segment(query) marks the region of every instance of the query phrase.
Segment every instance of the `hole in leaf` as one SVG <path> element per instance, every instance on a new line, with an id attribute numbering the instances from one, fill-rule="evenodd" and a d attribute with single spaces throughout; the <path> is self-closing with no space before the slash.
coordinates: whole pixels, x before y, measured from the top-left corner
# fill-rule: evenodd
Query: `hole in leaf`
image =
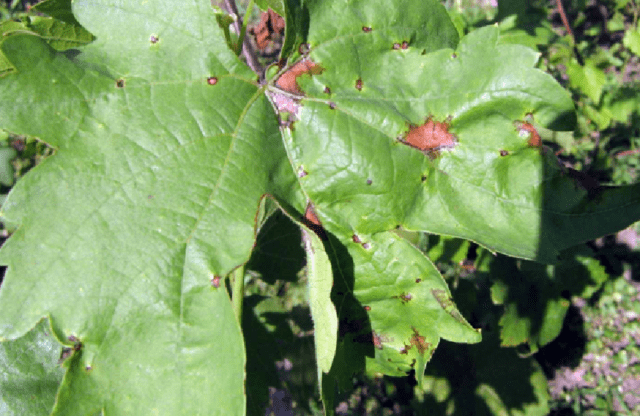
<path id="1" fill-rule="evenodd" d="M 450 56 L 455 59 L 456 57 L 457 59 L 457 54 L 455 53 L 454 53 Z"/>
<path id="2" fill-rule="evenodd" d="M 509 152 L 506 150 L 500 150 L 500 156 L 505 156 L 509 155 Z"/>
<path id="3" fill-rule="evenodd" d="M 333 110 L 334 109 L 336 108 L 336 104 L 333 102 L 329 102 L 329 108 Z"/>
<path id="4" fill-rule="evenodd" d="M 369 306 L 364 306 L 365 311 L 370 311 L 371 309 L 371 307 Z"/>
<path id="5" fill-rule="evenodd" d="M 366 182 L 367 185 L 372 185 L 372 181 L 371 179 L 367 179 Z"/>
<path id="6" fill-rule="evenodd" d="M 86 373 L 87 372 L 90 372 L 92 369 L 93 368 L 89 365 L 88 364 L 85 368 Z"/>
<path id="7" fill-rule="evenodd" d="M 424 182 L 427 180 L 427 175 L 424 175 L 424 173 L 421 177 L 421 181 Z"/>
<path id="8" fill-rule="evenodd" d="M 149 41 L 153 44 L 157 43 L 159 40 L 159 38 L 155 35 L 151 35 Z"/>
<path id="9" fill-rule="evenodd" d="M 371 244 L 369 243 L 363 243 L 362 246 L 364 249 L 369 249 L 371 248 Z"/>
<path id="10" fill-rule="evenodd" d="M 355 244 L 356 243 L 360 244 L 362 242 L 358 235 L 354 234 L 352 236 L 352 240 Z"/>
<path id="11" fill-rule="evenodd" d="M 308 172 L 302 167 L 304 166 L 300 166 L 298 169 L 298 177 L 301 178 L 302 178 L 308 175 Z"/>
<path id="12" fill-rule="evenodd" d="M 207 83 L 210 85 L 216 85 L 218 81 L 218 78 L 216 77 L 208 77 L 207 79 Z"/>
<path id="13" fill-rule="evenodd" d="M 394 43 L 393 45 L 393 49 L 395 50 L 399 50 L 401 46 L 399 43 Z"/>
<path id="14" fill-rule="evenodd" d="M 363 26 L 362 29 L 362 31 L 366 33 L 370 33 L 372 30 L 372 28 L 371 27 Z"/>
<path id="15" fill-rule="evenodd" d="M 330 96 L 331 92 L 331 91 L 329 87 L 325 87 L 324 89 L 324 93 L 327 94 L 329 94 Z"/>
<path id="16" fill-rule="evenodd" d="M 363 85 L 362 79 L 358 79 L 355 84 L 355 88 L 359 91 L 363 90 L 362 89 Z"/>
<path id="17" fill-rule="evenodd" d="M 422 279 L 418 278 L 414 281 L 417 283 L 423 282 L 422 281 Z"/>
<path id="18" fill-rule="evenodd" d="M 116 82 L 116 87 L 118 88 L 122 88 L 125 86 L 125 82 L 124 79 L 118 79 Z"/>
<path id="19" fill-rule="evenodd" d="M 409 43 L 407 41 L 403 41 L 401 47 L 404 50 L 408 49 Z"/>

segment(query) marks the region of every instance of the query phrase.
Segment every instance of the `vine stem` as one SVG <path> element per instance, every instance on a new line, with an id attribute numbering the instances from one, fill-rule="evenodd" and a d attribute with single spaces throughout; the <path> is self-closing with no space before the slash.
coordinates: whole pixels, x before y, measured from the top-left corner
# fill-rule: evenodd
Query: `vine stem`
<path id="1" fill-rule="evenodd" d="M 244 279 L 245 269 L 244 264 L 233 271 L 231 275 L 232 295 L 232 306 L 235 314 L 240 325 L 242 324 L 242 315 L 244 295 Z"/>
<path id="2" fill-rule="evenodd" d="M 242 45 L 242 53 L 246 60 L 248 66 L 258 75 L 261 82 L 264 80 L 264 70 L 261 64 L 259 63 L 257 55 L 249 39 L 246 35 L 246 25 L 243 25 L 243 19 L 239 14 L 235 0 L 224 0 L 224 5 L 227 11 L 228 12 L 236 17 L 233 23 L 234 30 L 239 36 L 238 43 Z M 249 6 L 253 6 L 253 1 L 251 1 Z"/>
<path id="3" fill-rule="evenodd" d="M 577 48 L 576 41 L 573 31 L 570 25 L 561 0 L 556 0 L 557 8 L 564 26 L 568 33 L 572 41 L 573 45 L 573 50 L 580 65 L 584 67 L 584 61 L 582 57 Z"/>

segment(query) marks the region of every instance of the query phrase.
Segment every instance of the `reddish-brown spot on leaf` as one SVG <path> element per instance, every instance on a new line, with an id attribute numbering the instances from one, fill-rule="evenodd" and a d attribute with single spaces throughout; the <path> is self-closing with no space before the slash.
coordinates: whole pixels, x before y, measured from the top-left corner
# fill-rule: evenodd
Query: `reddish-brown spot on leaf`
<path id="1" fill-rule="evenodd" d="M 405 344 L 401 349 L 399 352 L 404 355 L 408 354 L 408 352 L 411 348 L 412 347 Z"/>
<path id="2" fill-rule="evenodd" d="M 297 83 L 297 78 L 304 74 L 316 75 L 321 73 L 323 70 L 320 66 L 308 59 L 303 59 L 295 64 L 284 73 L 281 75 L 276 84 L 280 88 L 291 93 L 298 94 L 302 94 L 302 91 Z"/>
<path id="3" fill-rule="evenodd" d="M 366 33 L 370 33 L 372 30 L 372 28 L 371 27 L 363 26 L 362 29 L 362 31 Z"/>
<path id="4" fill-rule="evenodd" d="M 510 153 L 506 150 L 500 150 L 500 156 L 506 156 Z"/>
<path id="5" fill-rule="evenodd" d="M 312 224 L 319 226 L 321 226 L 321 223 L 316 214 L 313 205 L 309 202 L 306 208 L 305 215 L 305 219 L 311 223 Z"/>
<path id="6" fill-rule="evenodd" d="M 431 291 L 435 299 L 436 299 L 443 309 L 447 310 L 449 308 L 453 307 L 454 305 L 453 301 L 445 291 L 440 289 L 432 289 Z"/>
<path id="7" fill-rule="evenodd" d="M 207 79 L 207 83 L 210 85 L 216 85 L 218 81 L 218 78 L 216 77 L 208 77 Z"/>
<path id="8" fill-rule="evenodd" d="M 515 124 L 520 134 L 528 134 L 528 145 L 532 147 L 542 147 L 542 141 L 537 131 L 533 125 L 528 122 L 516 121 Z"/>
<path id="9" fill-rule="evenodd" d="M 312 203 L 308 202 L 305 213 L 304 218 L 305 225 L 315 232 L 322 240 L 326 240 L 327 238 L 326 234 L 319 219 L 316 214 Z"/>
<path id="10" fill-rule="evenodd" d="M 382 343 L 382 337 L 379 335 L 374 331 L 372 333 L 373 341 L 375 348 L 379 349 L 380 350 L 383 348 Z"/>
<path id="11" fill-rule="evenodd" d="M 399 43 L 394 43 L 393 45 L 393 49 L 395 50 L 399 50 L 401 46 Z"/>
<path id="12" fill-rule="evenodd" d="M 358 79 L 356 82 L 355 87 L 358 91 L 361 91 L 363 86 L 363 84 L 362 79 Z"/>
<path id="13" fill-rule="evenodd" d="M 418 331 L 415 327 L 411 327 L 414 333 L 411 338 L 410 343 L 413 346 L 415 346 L 420 354 L 424 354 L 425 350 L 426 352 L 430 346 L 430 342 L 426 342 L 426 338 L 425 337 L 420 335 Z"/>
<path id="14" fill-rule="evenodd" d="M 325 87 L 324 89 L 324 93 L 327 94 L 329 94 L 330 96 L 331 92 L 331 91 L 329 87 Z"/>
<path id="15" fill-rule="evenodd" d="M 422 279 L 418 278 L 414 281 L 417 283 L 423 282 L 422 281 Z"/>
<path id="16" fill-rule="evenodd" d="M 285 27 L 285 22 L 283 18 L 271 9 L 266 12 L 262 13 L 260 21 L 257 25 L 249 28 L 249 32 L 255 36 L 257 46 L 259 50 L 264 51 L 274 39 L 278 35 L 282 35 Z"/>
<path id="17" fill-rule="evenodd" d="M 354 234 L 352 236 L 352 240 L 354 243 L 358 243 L 358 244 L 362 242 L 358 235 Z"/>
<path id="18" fill-rule="evenodd" d="M 371 309 L 371 307 L 369 306 L 364 306 L 365 311 L 370 311 Z"/>
<path id="19" fill-rule="evenodd" d="M 408 49 L 409 43 L 407 41 L 403 41 L 401 47 L 404 50 Z"/>
<path id="20" fill-rule="evenodd" d="M 220 287 L 221 276 L 214 276 L 212 279 L 212 286 L 217 289 L 218 288 Z"/>
<path id="21" fill-rule="evenodd" d="M 405 143 L 424 152 L 433 152 L 441 149 L 452 148 L 456 145 L 456 139 L 454 135 L 448 131 L 450 125 L 446 122 L 439 122 L 435 121 L 430 116 L 425 123 L 419 126 L 411 125 L 409 131 L 403 141 Z"/>
<path id="22" fill-rule="evenodd" d="M 409 293 L 403 293 L 400 295 L 396 297 L 401 300 L 404 304 L 412 299 L 412 295 Z"/>
<path id="23" fill-rule="evenodd" d="M 329 102 L 329 108 L 333 110 L 334 109 L 336 108 L 336 104 L 333 102 Z"/>

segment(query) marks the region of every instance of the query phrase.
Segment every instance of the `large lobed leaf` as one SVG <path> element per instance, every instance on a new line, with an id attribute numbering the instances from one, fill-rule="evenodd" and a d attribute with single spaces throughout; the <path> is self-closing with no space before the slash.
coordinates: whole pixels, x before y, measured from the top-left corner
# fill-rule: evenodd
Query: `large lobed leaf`
<path id="1" fill-rule="evenodd" d="M 98 39 L 72 59 L 51 49 L 39 37 L 15 35 L 2 42 L 2 51 L 17 69 L 17 75 L 5 77 L 0 84 L 0 125 L 10 130 L 38 136 L 56 148 L 57 154 L 35 169 L 19 183 L 2 209 L 5 219 L 21 226 L 1 252 L 9 271 L 0 294 L 0 335 L 4 340 L 20 336 L 44 315 L 50 315 L 59 340 L 73 336 L 82 343 L 81 357 L 73 361 L 58 394 L 54 414 L 83 415 L 103 411 L 107 414 L 244 414 L 244 350 L 241 333 L 224 288 L 211 287 L 212 277 L 225 275 L 248 259 L 254 239 L 254 215 L 264 192 L 277 193 L 270 183 L 287 184 L 279 175 L 285 155 L 271 107 L 255 83 L 256 77 L 227 49 L 208 1 L 178 5 L 170 1 L 141 2 L 74 2 L 75 17 Z"/>
<path id="2" fill-rule="evenodd" d="M 520 126 L 532 117 L 535 124 L 556 129 L 571 128 L 575 118 L 571 97 L 549 76 L 534 68 L 539 54 L 524 46 L 500 44 L 498 28 L 487 27 L 471 33 L 462 39 L 456 50 L 441 49 L 429 54 L 429 42 L 411 34 L 392 33 L 372 23 L 369 31 L 354 23 L 350 34 L 334 37 L 309 35 L 310 59 L 323 69 L 322 74 L 299 78 L 306 95 L 291 134 L 290 151 L 294 164 L 307 173 L 300 182 L 315 205 L 319 216 L 334 233 L 375 233 L 401 226 L 408 229 L 455 236 L 475 241 L 492 250 L 519 257 L 550 263 L 555 262 L 562 249 L 624 227 L 640 217 L 639 186 L 609 189 L 588 187 L 560 165 L 550 151 L 529 145 L 531 131 Z M 428 156 L 402 142 L 411 126 L 424 123 L 428 118 L 448 123 L 457 143 L 453 147 Z"/>

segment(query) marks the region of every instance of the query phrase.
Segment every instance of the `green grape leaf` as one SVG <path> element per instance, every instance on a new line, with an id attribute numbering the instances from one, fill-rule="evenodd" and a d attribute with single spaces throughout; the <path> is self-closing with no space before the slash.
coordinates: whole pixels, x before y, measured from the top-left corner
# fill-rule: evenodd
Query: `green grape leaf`
<path id="1" fill-rule="evenodd" d="M 40 12 L 60 21 L 76 26 L 80 26 L 80 23 L 78 22 L 73 14 L 72 7 L 72 0 L 45 0 L 35 5 L 30 9 L 33 11 Z"/>
<path id="2" fill-rule="evenodd" d="M 384 26 L 363 31 L 358 22 L 348 36 L 329 37 L 330 31 L 318 31 L 316 38 L 309 34 L 309 58 L 322 73 L 297 78 L 306 96 L 302 99 L 286 143 L 297 170 L 307 173 L 299 180 L 326 227 L 336 234 L 374 233 L 399 227 L 474 240 L 490 250 L 544 262 L 555 262 L 562 249 L 624 227 L 640 217 L 638 186 L 618 188 L 593 188 L 563 168 L 551 152 L 531 144 L 538 132 L 526 120 L 532 116 L 534 124 L 554 128 L 572 128 L 575 118 L 571 97 L 549 76 L 533 67 L 539 55 L 524 46 L 499 44 L 499 29 L 490 26 L 471 33 L 462 39 L 456 51 L 442 49 L 428 54 L 430 39 L 422 41 L 414 35 L 389 32 Z M 435 141 L 432 148 L 407 145 L 410 131 L 420 124 L 424 130 L 440 130 L 440 137 L 424 138 Z M 443 145 L 443 149 L 422 152 Z"/>
<path id="3" fill-rule="evenodd" d="M 54 339 L 46 319 L 42 320 L 37 326 L 20 338 L 9 342 L 0 343 L 0 414 L 7 416 L 48 416 L 55 400 L 56 392 L 64 374 L 64 369 L 57 364 L 61 357 L 62 346 Z"/>
<path id="4" fill-rule="evenodd" d="M 0 338 L 9 340 L 21 336 L 43 316 L 49 315 L 60 339 L 73 336 L 82 342 L 82 355 L 72 362 L 59 392 L 54 414 L 83 415 L 102 411 L 108 414 L 244 414 L 244 349 L 240 329 L 223 286 L 214 283 L 248 259 L 255 239 L 255 214 L 264 193 L 289 192 L 294 174 L 288 165 L 271 106 L 256 84 L 257 77 L 227 48 L 208 2 L 181 4 L 160 0 L 124 6 L 110 2 L 74 1 L 76 18 L 98 38 L 72 60 L 48 46 L 42 38 L 28 35 L 13 35 L 2 42 L 2 50 L 18 71 L 0 81 L 0 124 L 7 129 L 36 136 L 56 148 L 56 153 L 19 182 L 2 208 L 6 222 L 22 225 L 2 250 L 2 262 L 10 266 L 0 294 Z"/>
<path id="5" fill-rule="evenodd" d="M 321 240 L 316 234 L 310 231 L 304 231 L 305 248 L 307 256 L 308 291 L 311 313 L 314 323 L 314 337 L 319 379 L 322 380 L 322 373 L 329 373 L 335 353 L 338 333 L 338 317 L 330 296 L 333 283 L 331 264 Z"/>
<path id="6" fill-rule="evenodd" d="M 266 11 L 270 8 L 283 17 L 285 15 L 285 11 L 283 3 L 283 0 L 256 0 L 256 4 L 262 11 Z"/>

